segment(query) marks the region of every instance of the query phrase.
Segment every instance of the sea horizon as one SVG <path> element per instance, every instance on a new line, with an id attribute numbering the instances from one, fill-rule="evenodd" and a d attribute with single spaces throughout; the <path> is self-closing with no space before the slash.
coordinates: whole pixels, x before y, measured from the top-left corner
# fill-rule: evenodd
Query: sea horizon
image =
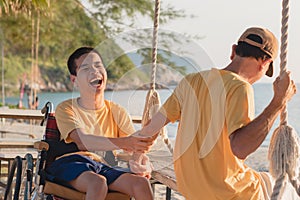
<path id="1" fill-rule="evenodd" d="M 105 98 L 109 100 L 113 101 L 121 105 L 128 111 L 130 115 L 135 116 L 142 116 L 143 111 L 145 102 L 146 95 L 149 90 L 122 90 L 118 91 L 105 91 Z M 255 116 L 258 116 L 269 103 L 273 96 L 273 84 L 264 82 L 262 83 L 255 83 L 253 86 L 254 90 L 255 102 Z M 39 104 L 38 109 L 40 109 L 44 106 L 46 102 L 51 101 L 55 107 L 61 102 L 67 99 L 79 97 L 79 93 L 77 92 L 48 92 L 38 93 L 39 100 Z M 300 124 L 298 118 L 300 115 L 300 94 L 295 94 L 291 101 L 287 105 L 287 110 L 288 114 L 287 119 L 289 125 L 294 128 L 299 135 L 300 128 Z M 162 89 L 156 90 L 159 92 L 162 103 L 170 96 L 174 89 L 173 87 L 168 89 Z M 170 124 L 167 128 L 169 137 L 174 139 L 176 136 L 177 124 Z M 5 99 L 8 104 L 17 105 L 19 101 L 19 97 L 9 97 Z M 273 133 L 275 129 L 279 126 L 280 122 L 280 118 L 278 117 L 275 122 L 270 132 Z M 270 140 L 271 134 L 269 134 L 263 144 L 264 146 L 268 146 Z M 23 105 L 27 105 L 27 99 L 26 94 L 23 99 Z M 300 84 L 298 82 L 296 87 L 300 88 Z M 139 126 L 135 127 L 139 129 Z"/>

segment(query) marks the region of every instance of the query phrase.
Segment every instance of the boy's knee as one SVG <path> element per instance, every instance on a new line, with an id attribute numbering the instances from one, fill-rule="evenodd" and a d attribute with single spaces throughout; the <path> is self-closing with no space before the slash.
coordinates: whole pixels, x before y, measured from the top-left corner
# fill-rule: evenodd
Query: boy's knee
<path id="1" fill-rule="evenodd" d="M 140 176 L 136 176 L 135 178 L 135 182 L 134 187 L 139 188 L 137 189 L 144 188 L 150 186 L 150 184 L 149 180 L 145 177 Z"/>
<path id="2" fill-rule="evenodd" d="M 135 185 L 134 183 L 132 190 L 133 188 L 133 193 L 135 198 L 138 199 L 153 199 L 153 191 L 152 191 L 150 183 L 148 179 L 144 177 L 140 176 L 137 176 L 135 179 Z"/>
<path id="3" fill-rule="evenodd" d="M 106 178 L 102 176 L 97 174 L 93 174 L 93 175 L 89 177 L 87 186 L 86 199 L 91 199 L 100 200 L 105 199 L 106 196 L 108 191 L 108 187 L 106 182 Z"/>
<path id="4" fill-rule="evenodd" d="M 106 178 L 104 176 L 98 175 L 96 175 L 92 178 L 90 178 L 88 187 L 92 188 L 96 190 L 108 190 L 107 181 L 106 183 Z"/>

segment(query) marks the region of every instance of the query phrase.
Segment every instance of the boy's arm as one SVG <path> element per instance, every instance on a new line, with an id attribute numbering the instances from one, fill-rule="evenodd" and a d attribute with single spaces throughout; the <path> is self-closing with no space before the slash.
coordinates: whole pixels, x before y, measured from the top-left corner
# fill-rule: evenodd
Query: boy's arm
<path id="1" fill-rule="evenodd" d="M 109 138 L 101 136 L 98 136 L 87 134 L 81 129 L 75 129 L 69 133 L 69 137 L 74 141 L 80 150 L 97 151 L 107 151 L 121 149 L 132 152 L 138 152 L 142 153 L 148 151 L 150 147 L 153 143 L 153 138 L 149 137 L 137 137 L 132 135 L 130 136 L 119 138 Z"/>

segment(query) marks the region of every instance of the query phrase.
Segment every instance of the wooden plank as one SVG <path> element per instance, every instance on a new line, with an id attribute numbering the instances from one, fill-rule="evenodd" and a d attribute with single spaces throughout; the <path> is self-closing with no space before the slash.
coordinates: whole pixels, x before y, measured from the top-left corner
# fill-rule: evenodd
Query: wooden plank
<path id="1" fill-rule="evenodd" d="M 154 180 L 170 188 L 175 191 L 178 191 L 177 186 L 174 170 L 173 168 L 166 168 L 163 170 L 153 170 L 151 175 L 153 180 Z"/>
<path id="2" fill-rule="evenodd" d="M 21 109 L 11 109 L 3 107 L 1 107 L 0 110 L 0 118 L 4 118 L 19 119 L 29 119 L 42 120 L 44 117 L 40 110 Z"/>
<path id="3" fill-rule="evenodd" d="M 5 150 L 1 149 L 0 152 L 0 160 L 7 161 L 12 160 L 17 156 L 23 157 L 28 153 L 32 154 L 33 157 L 36 158 L 38 153 L 36 149 L 32 148 L 6 148 Z"/>
<path id="4" fill-rule="evenodd" d="M 153 170 L 151 175 L 154 182 L 158 182 L 170 188 L 175 191 L 178 191 L 177 188 L 176 180 L 175 175 L 173 164 L 173 159 L 171 154 L 167 151 L 162 150 L 162 151 L 158 150 L 158 151 L 148 154 L 149 157 L 154 169 Z M 133 157 L 127 153 L 117 153 L 116 157 L 118 161 L 123 161 L 127 162 Z"/>
<path id="5" fill-rule="evenodd" d="M 170 188 L 175 191 L 178 191 L 177 187 L 176 180 L 173 176 L 174 172 L 171 170 L 167 173 L 156 171 L 154 170 L 152 173 L 152 180 L 153 178 L 156 182 L 157 181 L 162 184 Z"/>
<path id="6" fill-rule="evenodd" d="M 27 136 L 29 138 L 42 138 L 43 135 L 45 131 L 45 126 L 35 125 L 36 124 L 18 123 L 1 123 L 0 126 L 0 133 L 2 138 L 4 138 L 11 137 L 11 136 L 15 137 L 15 135 L 23 136 Z"/>
<path id="7" fill-rule="evenodd" d="M 141 123 L 142 121 L 142 116 L 133 116 L 132 114 L 131 118 L 133 123 Z"/>
<path id="8" fill-rule="evenodd" d="M 170 188 L 175 191 L 178 191 L 177 187 L 175 174 L 173 164 L 173 158 L 169 151 L 162 150 L 158 150 L 149 154 L 148 155 L 152 164 L 154 168 L 151 175 L 152 175 L 152 179 Z"/>
<path id="9" fill-rule="evenodd" d="M 41 110 L 20 109 L 11 109 L 3 107 L 0 107 L 0 118 L 4 118 L 19 119 L 32 119 L 41 120 L 45 117 L 44 116 L 41 112 Z M 141 123 L 142 117 L 140 116 L 131 116 L 133 123 Z"/>
<path id="10" fill-rule="evenodd" d="M 0 143 L 0 149 L 2 150 L 4 148 L 34 148 L 34 142 L 38 141 L 40 140 L 32 139 L 26 139 L 10 138 L 1 138 Z"/>

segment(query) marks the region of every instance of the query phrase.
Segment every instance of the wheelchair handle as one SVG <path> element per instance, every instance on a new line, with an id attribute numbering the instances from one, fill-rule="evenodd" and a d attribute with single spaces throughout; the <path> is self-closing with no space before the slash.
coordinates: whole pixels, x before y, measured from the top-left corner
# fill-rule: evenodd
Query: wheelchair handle
<path id="1" fill-rule="evenodd" d="M 54 106 L 52 102 L 47 102 L 43 108 L 41 109 L 41 113 L 44 114 L 44 119 L 42 120 L 40 125 L 43 126 L 43 125 L 45 121 L 48 117 L 50 113 L 54 113 Z"/>

